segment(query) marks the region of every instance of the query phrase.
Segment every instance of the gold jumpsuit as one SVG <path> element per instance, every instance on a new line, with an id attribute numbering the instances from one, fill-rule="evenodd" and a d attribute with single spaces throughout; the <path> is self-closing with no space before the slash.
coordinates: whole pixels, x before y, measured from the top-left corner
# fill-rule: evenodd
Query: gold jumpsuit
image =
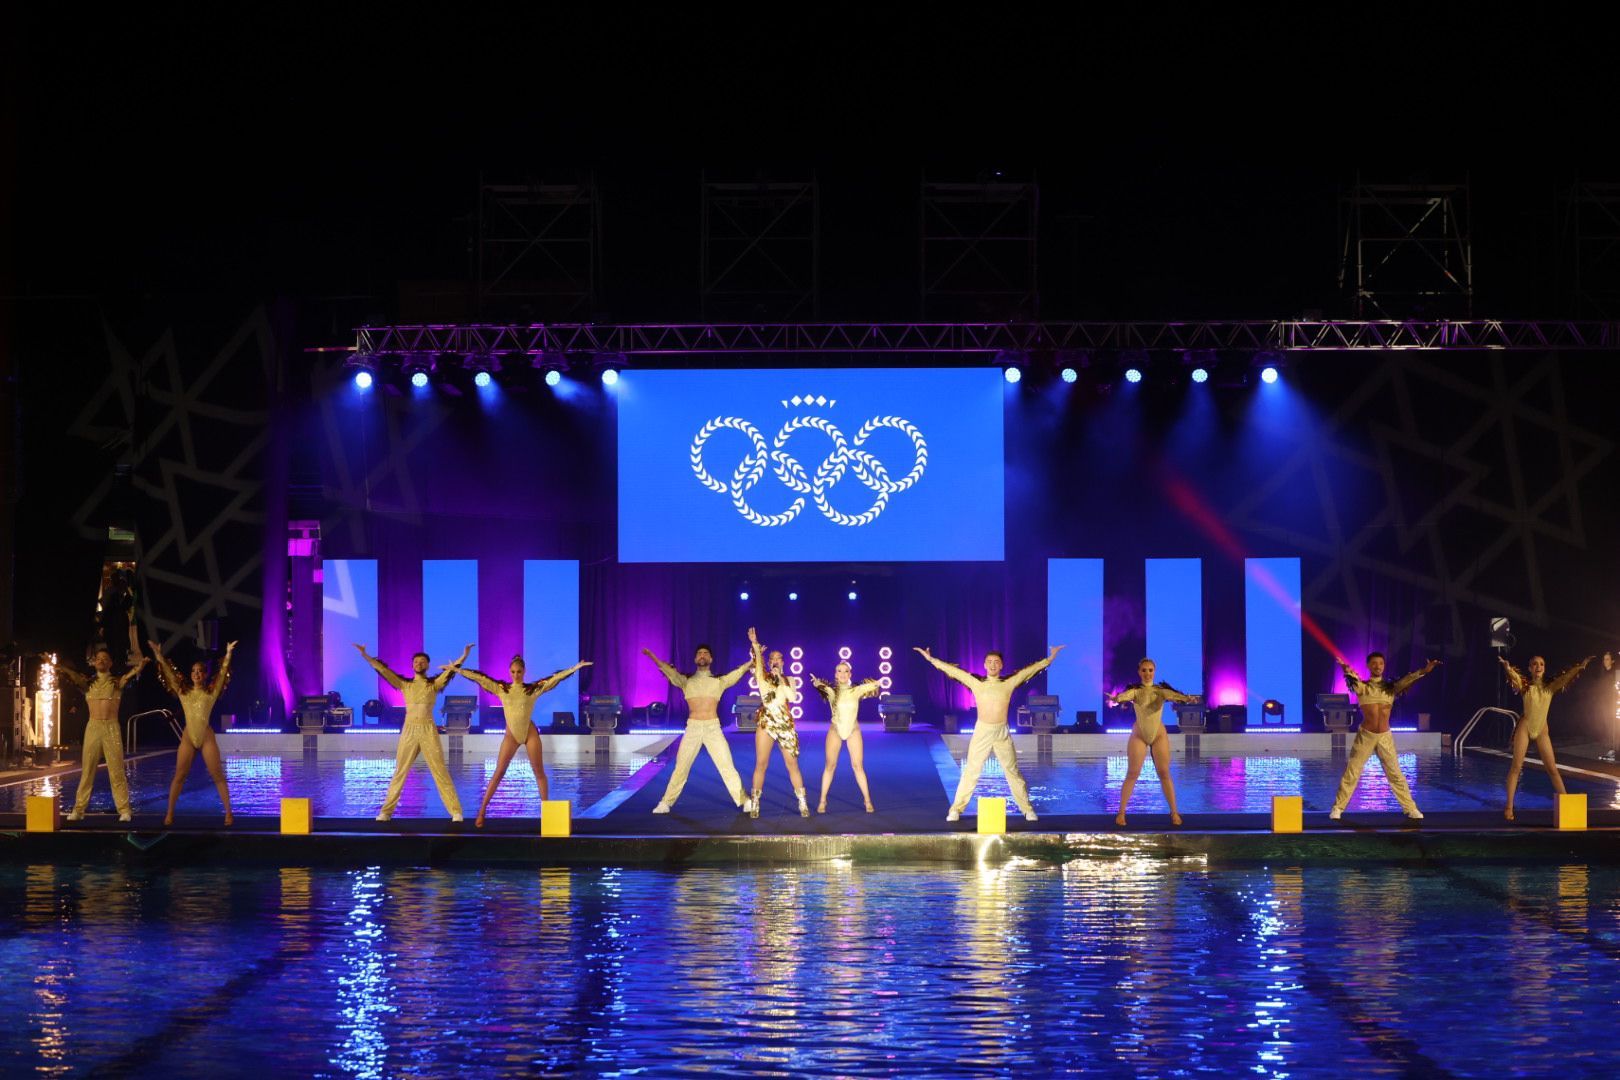
<path id="1" fill-rule="evenodd" d="M 693 719 L 689 716 L 678 748 L 673 772 L 660 804 L 672 806 L 681 794 L 700 750 L 708 751 L 734 803 L 740 807 L 744 801 L 743 787 L 718 718 Z M 687 700 L 719 700 L 725 691 L 736 684 L 749 669 L 752 662 L 746 662 L 720 676 L 702 670 L 687 676 L 672 665 L 655 657 L 654 661 L 672 685 L 682 689 Z"/>
<path id="2" fill-rule="evenodd" d="M 531 717 L 536 703 L 541 696 L 553 689 L 577 670 L 577 666 L 561 670 L 536 682 L 526 683 L 514 683 L 496 680 L 478 671 L 462 668 L 461 674 L 499 699 L 502 705 L 506 732 L 520 745 L 526 744 L 532 726 Z"/>
<path id="3" fill-rule="evenodd" d="M 58 673 L 83 691 L 87 701 L 112 701 L 110 718 L 89 720 L 83 739 L 81 774 L 72 813 L 76 817 L 84 815 L 91 796 L 96 769 L 105 757 L 113 799 L 121 817 L 131 814 L 123 748 L 116 707 L 125 688 L 141 671 L 140 665 L 120 676 L 100 673 L 88 677 L 64 665 L 58 665 Z"/>
<path id="4" fill-rule="evenodd" d="M 1348 762 L 1334 799 L 1333 808 L 1340 811 L 1347 807 L 1369 756 L 1376 753 L 1391 789 L 1403 811 L 1410 816 L 1418 815 L 1418 810 L 1406 779 L 1400 770 L 1393 733 L 1387 731 L 1375 733 L 1360 726 L 1350 749 Z M 1347 665 L 1343 665 L 1348 691 L 1356 695 L 1358 704 L 1391 704 L 1427 673 L 1423 670 L 1413 672 L 1396 681 L 1381 679 L 1373 681 L 1363 680 Z"/>
<path id="5" fill-rule="evenodd" d="M 977 707 L 977 720 L 951 810 L 957 814 L 965 809 L 988 757 L 994 753 L 1001 764 L 1015 802 L 1026 817 L 1034 813 L 1028 794 L 1028 789 L 1019 769 L 1008 723 L 1011 695 L 1014 690 L 1050 665 L 1051 657 L 1030 664 L 1007 677 L 977 677 L 954 665 L 929 656 L 928 661 L 947 676 L 970 689 L 973 693 Z"/>
<path id="6" fill-rule="evenodd" d="M 380 819 L 388 821 L 398 804 L 406 777 L 418 754 L 425 760 L 444 806 L 454 820 L 462 817 L 462 807 L 448 772 L 432 713 L 436 698 L 459 669 L 457 665 L 446 666 L 433 680 L 421 677 L 403 678 L 378 659 L 368 656 L 368 662 L 388 684 L 402 691 L 406 702 L 406 714 L 397 749 L 395 771 L 379 814 Z"/>
<path id="7" fill-rule="evenodd" d="M 184 734 L 196 749 L 201 749 L 209 730 L 212 711 L 229 683 L 231 654 L 227 653 L 211 686 L 203 687 L 182 685 L 179 675 L 167 658 L 160 654 L 156 658 L 160 675 L 166 687 L 179 700 L 185 720 Z"/>
<path id="8" fill-rule="evenodd" d="M 1197 698 L 1175 690 L 1167 684 L 1161 683 L 1150 686 L 1134 685 L 1115 695 L 1114 701 L 1132 703 L 1136 718 L 1130 733 L 1150 746 L 1165 732 L 1162 720 L 1163 707 L 1166 702 L 1193 703 Z"/>
<path id="9" fill-rule="evenodd" d="M 862 699 L 876 695 L 881 688 L 878 680 L 869 678 L 860 683 L 846 686 L 813 679 L 813 685 L 830 707 L 833 726 L 841 738 L 847 741 L 857 729 L 859 703 Z"/>
<path id="10" fill-rule="evenodd" d="M 1535 741 L 1546 731 L 1548 714 L 1552 697 L 1569 686 L 1587 665 L 1583 662 L 1566 669 L 1551 680 L 1531 680 L 1510 663 L 1507 667 L 1509 682 L 1515 692 L 1521 695 L 1524 705 L 1522 716 L 1530 741 Z"/>
<path id="11" fill-rule="evenodd" d="M 799 745 L 795 722 L 791 712 L 791 706 L 800 699 L 787 676 L 777 676 L 768 671 L 764 663 L 765 652 L 762 646 L 755 645 L 753 662 L 761 703 L 756 719 L 760 727 L 788 754 L 798 757 Z"/>

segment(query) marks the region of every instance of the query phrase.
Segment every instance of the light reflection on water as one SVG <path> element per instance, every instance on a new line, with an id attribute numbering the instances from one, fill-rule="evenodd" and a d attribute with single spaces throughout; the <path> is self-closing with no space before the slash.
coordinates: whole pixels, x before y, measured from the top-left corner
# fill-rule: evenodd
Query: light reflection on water
<path id="1" fill-rule="evenodd" d="M 641 1071 L 776 1075 L 991 1075 L 1072 1071 L 1238 1075 L 1489 1073 L 1596 1069 L 1620 1053 L 1612 1017 L 1620 971 L 1620 872 L 1610 866 L 1212 869 L 1200 861 L 1128 857 L 957 870 L 829 866 L 680 871 L 539 868 L 506 870 L 165 868 L 157 871 L 0 866 L 0 900 L 15 918 L 0 941 L 0 1072 L 54 1075 L 91 1069 L 169 1077 L 233 1075 L 255 1068 L 306 1075 L 363 1076 Z"/>

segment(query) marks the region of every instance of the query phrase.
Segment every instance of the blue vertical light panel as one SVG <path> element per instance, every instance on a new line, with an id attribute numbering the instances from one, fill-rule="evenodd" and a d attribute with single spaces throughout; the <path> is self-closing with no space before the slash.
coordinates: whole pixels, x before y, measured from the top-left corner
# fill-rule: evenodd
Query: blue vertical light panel
<path id="1" fill-rule="evenodd" d="M 327 559 L 322 565 L 323 684 L 326 691 L 337 690 L 345 704 L 353 708 L 355 723 L 361 723 L 363 703 L 379 696 L 378 677 L 353 646 L 360 642 L 374 656 L 378 649 L 378 566 L 375 560 Z"/>
<path id="2" fill-rule="evenodd" d="M 421 647 L 430 657 L 429 673 L 434 673 L 460 655 L 466 644 L 478 642 L 478 565 L 476 560 L 424 560 L 422 564 L 423 642 Z M 477 688 L 463 679 L 460 685 L 453 683 L 446 687 L 446 693 L 477 694 Z M 475 648 L 466 663 L 484 671 L 489 660 Z"/>
<path id="3" fill-rule="evenodd" d="M 576 560 L 526 560 L 524 564 L 523 605 L 523 644 L 528 680 L 533 681 L 579 661 L 579 565 Z M 541 698 L 536 705 L 535 719 L 537 723 L 549 723 L 549 712 L 555 709 L 577 712 L 578 682 L 571 680 Z M 499 665 L 503 673 L 510 658 L 502 657 Z"/>
<path id="4" fill-rule="evenodd" d="M 1284 721 L 1291 727 L 1303 723 L 1301 594 L 1301 567 L 1299 558 L 1266 558 L 1245 560 L 1247 682 L 1250 727 L 1261 722 L 1260 707 L 1268 697 L 1284 704 Z"/>
<path id="5" fill-rule="evenodd" d="M 1147 655 L 1156 661 L 1156 679 L 1189 694 L 1203 694 L 1203 636 L 1201 559 L 1146 559 L 1145 566 Z M 1163 711 L 1164 723 L 1173 724 L 1176 719 L 1172 705 L 1166 704 Z"/>
<path id="6" fill-rule="evenodd" d="M 1103 686 L 1103 561 L 1099 559 L 1052 558 L 1048 562 L 1048 645 L 1066 645 L 1048 670 L 1046 678 L 1047 693 L 1059 696 L 1064 713 L 1071 718 L 1078 709 L 1101 713 Z"/>

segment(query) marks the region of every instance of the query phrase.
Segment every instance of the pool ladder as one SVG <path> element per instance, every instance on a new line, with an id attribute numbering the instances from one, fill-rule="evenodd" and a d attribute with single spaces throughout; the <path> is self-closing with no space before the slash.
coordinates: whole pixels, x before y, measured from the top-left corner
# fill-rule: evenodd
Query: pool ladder
<path id="1" fill-rule="evenodd" d="M 1482 719 L 1488 715 L 1495 714 L 1508 717 L 1515 726 L 1520 718 L 1518 713 L 1504 708 L 1496 707 L 1485 707 L 1478 710 L 1464 726 L 1454 741 L 1454 753 L 1459 756 L 1464 750 L 1468 739 Z"/>
<path id="2" fill-rule="evenodd" d="M 144 718 L 154 716 L 163 716 L 177 739 L 182 738 L 184 733 L 172 710 L 165 708 L 159 708 L 145 711 L 131 715 L 126 722 L 125 739 L 125 753 L 130 754 L 137 752 L 138 736 L 138 721 Z"/>

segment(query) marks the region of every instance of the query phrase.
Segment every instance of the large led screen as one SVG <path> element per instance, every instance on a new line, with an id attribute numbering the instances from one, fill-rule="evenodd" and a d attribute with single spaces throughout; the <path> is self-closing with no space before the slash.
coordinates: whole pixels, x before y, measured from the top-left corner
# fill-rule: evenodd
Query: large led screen
<path id="1" fill-rule="evenodd" d="M 963 369 L 625 371 L 617 384 L 619 559 L 624 562 L 915 561 L 1001 560 L 1004 556 L 1003 405 L 1006 384 L 999 368 Z"/>

